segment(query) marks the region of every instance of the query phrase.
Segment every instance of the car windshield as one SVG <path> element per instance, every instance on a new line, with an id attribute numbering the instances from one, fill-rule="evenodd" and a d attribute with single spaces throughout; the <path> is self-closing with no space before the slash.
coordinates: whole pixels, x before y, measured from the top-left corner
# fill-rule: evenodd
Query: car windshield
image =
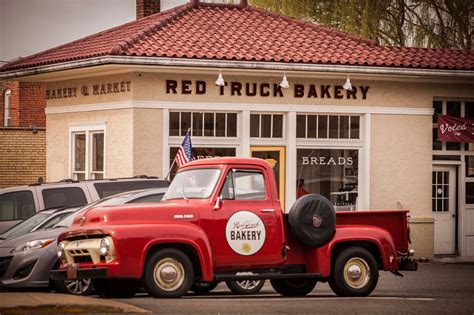
<path id="1" fill-rule="evenodd" d="M 51 213 L 41 213 L 41 212 L 20 223 L 16 225 L 2 234 L 0 234 L 0 239 L 6 239 L 21 235 L 26 234 L 29 232 L 39 224 L 51 216 Z"/>
<path id="2" fill-rule="evenodd" d="M 163 199 L 165 200 L 174 199 L 205 199 L 210 197 L 217 183 L 220 173 L 220 169 L 191 169 L 193 170 L 188 170 L 177 173 L 170 185 Z"/>

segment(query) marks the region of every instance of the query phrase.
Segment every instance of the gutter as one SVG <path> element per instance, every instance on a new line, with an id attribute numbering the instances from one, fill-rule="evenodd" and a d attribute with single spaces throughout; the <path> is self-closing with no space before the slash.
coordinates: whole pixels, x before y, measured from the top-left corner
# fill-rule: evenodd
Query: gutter
<path id="1" fill-rule="evenodd" d="M 368 66 L 335 65 L 317 64 L 290 63 L 272 62 L 250 61 L 219 60 L 174 58 L 148 57 L 114 56 L 105 56 L 87 59 L 34 67 L 26 69 L 13 70 L 0 73 L 0 79 L 7 79 L 42 74 L 52 72 L 70 70 L 81 68 L 112 64 L 121 65 L 154 66 L 160 66 L 171 67 L 176 66 L 183 67 L 216 68 L 258 70 L 293 71 L 312 72 L 331 73 L 354 74 L 382 75 L 421 76 L 439 78 L 474 78 L 474 71 L 470 70 L 452 70 L 430 69 L 407 68 Z"/>

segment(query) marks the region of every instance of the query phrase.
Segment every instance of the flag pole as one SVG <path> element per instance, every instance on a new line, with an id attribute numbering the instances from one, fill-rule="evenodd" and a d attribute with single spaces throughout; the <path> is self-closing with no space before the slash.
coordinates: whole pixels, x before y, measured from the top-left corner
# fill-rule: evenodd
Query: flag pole
<path id="1" fill-rule="evenodd" d="M 170 180 L 168 179 L 170 175 L 172 169 L 176 162 L 176 155 L 175 158 L 174 157 L 173 162 L 169 169 L 169 170 L 165 178 L 163 179 L 166 179 L 168 181 Z M 188 128 L 187 133 L 187 134 L 190 133 L 191 129 L 192 128 Z"/>

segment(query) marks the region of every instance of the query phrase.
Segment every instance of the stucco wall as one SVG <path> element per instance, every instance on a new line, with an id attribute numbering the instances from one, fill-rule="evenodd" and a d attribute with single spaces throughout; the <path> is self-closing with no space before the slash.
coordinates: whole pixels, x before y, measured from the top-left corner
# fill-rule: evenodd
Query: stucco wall
<path id="1" fill-rule="evenodd" d="M 133 174 L 138 175 L 143 174 L 151 176 L 158 176 L 162 178 L 167 175 L 162 173 L 163 147 L 163 119 L 162 110 L 156 109 L 138 109 L 134 111 L 133 126 Z"/>
<path id="2" fill-rule="evenodd" d="M 315 75 L 311 78 L 296 78 L 289 76 L 290 89 L 283 89 L 284 97 L 263 97 L 258 95 L 251 97 L 246 97 L 243 89 L 243 96 L 230 96 L 230 86 L 225 87 L 224 95 L 219 95 L 219 87 L 213 83 L 217 79 L 217 74 L 208 75 L 172 74 L 134 73 L 133 80 L 134 101 L 148 101 L 152 100 L 186 102 L 258 103 L 311 105 L 366 106 L 425 108 L 432 108 L 433 97 L 474 97 L 473 85 L 465 84 L 448 84 L 449 80 L 437 83 L 427 83 L 420 80 L 416 82 L 409 82 L 405 80 L 401 80 L 387 82 L 379 79 L 365 79 L 351 78 L 352 85 L 358 89 L 357 99 L 346 99 L 346 90 L 342 93 L 343 99 L 334 99 L 334 86 L 344 84 L 346 78 L 342 75 L 336 79 L 323 75 Z M 281 82 L 281 75 L 271 74 L 267 76 L 247 76 L 229 75 L 224 73 L 224 79 L 229 84 L 233 81 L 244 83 L 268 83 L 272 86 Z M 166 93 L 166 80 L 178 80 L 177 94 Z M 294 97 L 294 84 L 305 84 L 305 96 L 301 98 Z M 196 94 L 196 80 L 206 81 L 206 93 L 201 95 Z M 191 94 L 182 94 L 182 80 L 191 80 Z M 331 85 L 330 92 L 331 98 L 322 98 L 321 85 Z M 318 96 L 317 98 L 307 96 L 310 84 L 315 84 Z M 360 86 L 369 86 L 366 100 L 362 99 Z"/>
<path id="3" fill-rule="evenodd" d="M 418 257 L 433 257 L 433 221 L 431 213 L 431 197 L 432 147 L 431 134 L 432 116 L 374 115 L 373 114 L 371 127 L 371 177 L 370 184 L 371 188 L 370 203 L 371 209 L 409 209 L 411 217 L 418 223 L 412 225 L 412 236 L 413 245 Z"/>
<path id="4" fill-rule="evenodd" d="M 121 110 L 85 112 L 81 113 L 55 114 L 47 114 L 47 179 L 50 181 L 62 180 L 69 175 L 69 153 L 70 149 L 69 138 L 69 127 L 72 125 L 77 126 L 90 124 L 100 122 L 106 122 L 105 158 L 105 178 L 133 176 L 133 109 L 123 109 Z"/>

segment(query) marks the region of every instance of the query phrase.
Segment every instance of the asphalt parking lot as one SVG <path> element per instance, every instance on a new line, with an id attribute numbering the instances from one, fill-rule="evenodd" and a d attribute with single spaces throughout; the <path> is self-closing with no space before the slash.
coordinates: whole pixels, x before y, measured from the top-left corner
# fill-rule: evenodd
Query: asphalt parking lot
<path id="1" fill-rule="evenodd" d="M 334 295 L 327 284 L 320 282 L 309 296 L 301 298 L 287 298 L 276 294 L 268 283 L 264 287 L 259 294 L 248 296 L 233 295 L 224 284 L 220 284 L 214 291 L 207 295 L 190 294 L 180 299 L 155 299 L 143 293 L 129 299 L 104 300 L 97 297 L 79 297 L 59 295 L 54 293 L 6 292 L 0 293 L 0 314 L 49 312 L 60 313 L 129 313 L 152 312 L 158 314 L 277 314 L 350 313 L 417 314 L 474 314 L 474 263 L 460 264 L 422 263 L 417 272 L 405 272 L 405 277 L 401 278 L 387 272 L 382 272 L 376 290 L 367 298 L 342 298 Z"/>

